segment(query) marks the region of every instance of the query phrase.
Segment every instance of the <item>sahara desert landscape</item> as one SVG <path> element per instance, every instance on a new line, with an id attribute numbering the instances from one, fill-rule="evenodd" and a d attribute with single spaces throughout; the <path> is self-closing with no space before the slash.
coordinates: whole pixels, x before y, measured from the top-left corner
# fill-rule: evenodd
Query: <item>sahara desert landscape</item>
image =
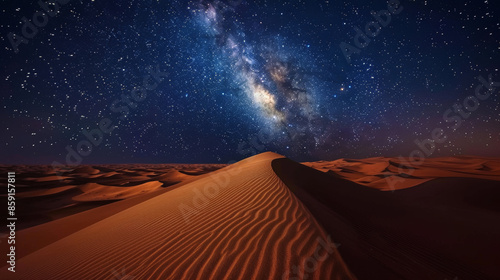
<path id="1" fill-rule="evenodd" d="M 500 280 L 500 1 L 496 0 L 53 0 L 3 0 L 0 12 L 0 173 L 0 280 L 480 280 Z"/>

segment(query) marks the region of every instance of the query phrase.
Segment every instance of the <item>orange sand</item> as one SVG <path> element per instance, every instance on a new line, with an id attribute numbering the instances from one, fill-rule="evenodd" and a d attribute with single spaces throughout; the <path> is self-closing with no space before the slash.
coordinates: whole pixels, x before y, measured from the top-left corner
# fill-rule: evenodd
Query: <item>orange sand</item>
<path id="1" fill-rule="evenodd" d="M 272 279 L 500 279 L 497 262 L 500 258 L 500 160 L 492 158 L 458 157 L 427 159 L 423 164 L 410 166 L 405 159 L 379 157 L 359 160 L 343 159 L 300 164 L 273 153 L 264 153 L 228 166 L 215 164 L 115 165 L 84 166 L 67 170 L 61 178 L 48 166 L 0 166 L 0 171 L 17 171 L 16 194 L 18 222 L 16 252 L 16 274 L 7 271 L 7 265 L 0 269 L 0 279 Z M 7 252 L 6 238 L 2 234 L 0 246 L 1 252 Z M 7 255 L 2 254 L 3 264 Z"/>

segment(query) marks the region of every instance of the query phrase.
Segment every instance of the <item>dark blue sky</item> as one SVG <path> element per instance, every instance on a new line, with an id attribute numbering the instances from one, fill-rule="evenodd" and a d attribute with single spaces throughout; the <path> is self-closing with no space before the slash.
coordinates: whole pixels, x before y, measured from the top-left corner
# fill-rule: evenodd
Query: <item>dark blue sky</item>
<path id="1" fill-rule="evenodd" d="M 384 1 L 107 1 L 60 1 L 58 14 L 53 13 L 54 5 L 36 17 L 37 33 L 26 28 L 23 36 L 23 16 L 33 25 L 33 14 L 44 9 L 35 2 L 7 0 L 2 3 L 0 25 L 2 37 L 1 59 L 1 163 L 65 163 L 69 152 L 69 161 L 85 164 L 102 163 L 225 162 L 242 159 L 255 153 L 271 150 L 298 160 L 311 160 L 408 155 L 418 147 L 415 141 L 425 141 L 437 129 L 447 136 L 445 141 L 434 142 L 435 149 L 426 156 L 471 155 L 500 156 L 500 105 L 499 90 L 493 88 L 490 95 L 482 99 L 474 95 L 480 76 L 500 83 L 500 6 L 490 1 L 405 1 L 389 4 Z M 371 13 L 392 8 L 391 20 L 383 15 L 378 24 Z M 350 64 L 342 52 L 341 44 L 350 46 Z M 365 26 L 373 21 L 371 32 L 379 32 L 369 38 Z M 108 128 L 111 121 L 112 132 L 96 132 L 99 127 Z M 84 131 L 94 131 L 94 139 L 85 135 Z M 356 45 L 355 36 L 362 37 Z"/>

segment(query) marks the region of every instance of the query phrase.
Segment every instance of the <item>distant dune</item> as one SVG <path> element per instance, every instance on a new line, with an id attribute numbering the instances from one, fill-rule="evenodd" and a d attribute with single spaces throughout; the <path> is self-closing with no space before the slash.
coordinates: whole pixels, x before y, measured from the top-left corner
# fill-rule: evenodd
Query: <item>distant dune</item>
<path id="1" fill-rule="evenodd" d="M 15 169 L 18 174 L 17 195 L 21 227 L 17 230 L 16 273 L 7 272 L 6 266 L 1 268 L 0 279 L 270 279 L 500 279 L 498 264 L 500 257 L 500 159 L 465 157 L 427 159 L 422 165 L 412 166 L 402 159 L 380 157 L 360 160 L 343 159 L 300 164 L 273 153 L 263 153 L 230 165 L 107 165 L 85 166 L 68 170 L 60 177 L 48 166 L 0 166 L 2 172 Z M 1 252 L 7 252 L 6 239 L 2 237 Z"/>
<path id="2" fill-rule="evenodd" d="M 222 164 L 158 164 L 154 165 L 138 164 L 129 164 L 125 165 L 114 165 L 82 166 L 75 168 L 53 170 L 52 166 L 0 166 L 0 170 L 5 173 L 14 170 L 18 173 L 16 185 L 16 193 L 18 209 L 17 215 L 19 219 L 18 230 L 41 224 L 110 203 L 157 191 L 173 185 L 198 179 L 202 175 L 226 166 Z M 191 173 L 196 175 L 187 175 Z"/>
<path id="3" fill-rule="evenodd" d="M 428 158 L 420 164 L 411 162 L 407 159 L 399 158 L 390 158 L 380 157 L 364 159 L 342 159 L 331 161 L 307 162 L 303 164 L 321 171 L 329 172 L 340 177 L 357 183 L 369 187 L 382 190 L 394 190 L 412 187 L 437 178 L 457 177 L 458 178 L 473 178 L 500 181 L 500 159 L 473 157 L 462 156 L 460 157 L 436 158 Z"/>

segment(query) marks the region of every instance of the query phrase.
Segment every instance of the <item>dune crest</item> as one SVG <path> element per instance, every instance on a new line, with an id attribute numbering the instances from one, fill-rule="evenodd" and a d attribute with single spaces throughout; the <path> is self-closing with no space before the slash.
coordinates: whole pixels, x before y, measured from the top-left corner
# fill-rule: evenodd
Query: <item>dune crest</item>
<path id="1" fill-rule="evenodd" d="M 282 157 L 272 153 L 263 153 L 216 171 L 204 177 L 144 201 L 92 224 L 19 259 L 16 275 L 22 279 L 112 279 L 116 271 L 123 271 L 137 279 L 286 279 L 296 277 L 296 273 L 306 273 L 309 279 L 354 279 L 353 275 L 349 272 L 329 237 L 311 214 L 274 173 L 271 166 L 271 160 Z M 183 206 L 195 210 L 187 216 L 180 211 Z M 304 266 L 309 262 L 309 268 Z"/>

